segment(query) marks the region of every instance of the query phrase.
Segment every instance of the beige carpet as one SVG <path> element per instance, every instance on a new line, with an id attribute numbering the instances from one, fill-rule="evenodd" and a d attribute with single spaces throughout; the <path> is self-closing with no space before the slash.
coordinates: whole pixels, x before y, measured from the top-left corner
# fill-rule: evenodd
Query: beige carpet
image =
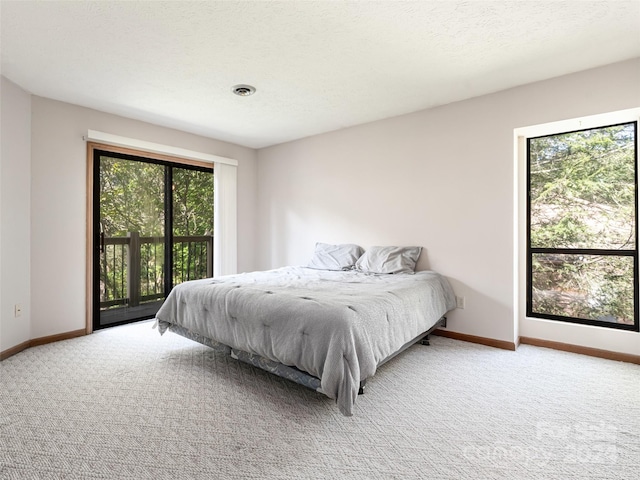
<path id="1" fill-rule="evenodd" d="M 161 338 L 148 322 L 105 330 L 85 337 L 29 349 L 0 363 L 0 479 L 396 479 L 637 479 L 640 471 L 640 366 L 528 346 L 510 352 L 434 336 L 431 346 L 415 346 L 381 368 L 358 399 L 353 417 L 343 417 L 331 399 L 217 353 L 171 333 Z"/>

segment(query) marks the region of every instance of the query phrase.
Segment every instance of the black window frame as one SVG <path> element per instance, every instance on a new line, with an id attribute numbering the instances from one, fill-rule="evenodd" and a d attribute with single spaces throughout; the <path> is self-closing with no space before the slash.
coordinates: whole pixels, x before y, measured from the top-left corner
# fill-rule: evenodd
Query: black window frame
<path id="1" fill-rule="evenodd" d="M 527 251 L 526 264 L 526 313 L 527 317 L 608 328 L 612 329 L 640 332 L 639 304 L 640 276 L 639 271 L 638 248 L 639 238 L 638 212 L 638 120 L 630 120 L 612 124 L 600 125 L 574 130 L 557 132 L 534 136 L 526 138 L 526 216 L 527 220 L 526 231 L 526 247 Z M 593 249 L 583 248 L 543 248 L 531 246 L 531 166 L 530 147 L 531 141 L 536 139 L 624 125 L 634 124 L 634 144 L 635 222 L 635 250 L 627 250 Z M 533 310 L 533 257 L 536 254 L 592 255 L 603 256 L 633 256 L 634 276 L 634 324 L 628 324 L 572 317 L 535 312 Z"/>

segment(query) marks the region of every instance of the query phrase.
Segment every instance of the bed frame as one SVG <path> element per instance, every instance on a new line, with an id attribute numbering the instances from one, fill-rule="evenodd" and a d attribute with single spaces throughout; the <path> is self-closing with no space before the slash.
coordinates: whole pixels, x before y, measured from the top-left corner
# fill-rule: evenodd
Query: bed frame
<path id="1" fill-rule="evenodd" d="M 287 366 L 280 363 L 265 358 L 258 355 L 235 349 L 204 336 L 193 332 L 179 325 L 170 324 L 168 330 L 189 339 L 195 341 L 233 358 L 284 378 L 295 382 L 308 388 L 321 392 L 321 381 L 320 379 L 294 367 Z M 434 330 L 440 327 L 446 327 L 446 316 L 443 316 L 429 329 L 408 342 L 404 345 L 396 352 L 390 355 L 377 365 L 379 366 L 387 362 L 418 342 L 423 345 L 430 345 L 429 336 Z M 364 394 L 367 380 L 366 378 L 360 381 L 358 394 Z"/>

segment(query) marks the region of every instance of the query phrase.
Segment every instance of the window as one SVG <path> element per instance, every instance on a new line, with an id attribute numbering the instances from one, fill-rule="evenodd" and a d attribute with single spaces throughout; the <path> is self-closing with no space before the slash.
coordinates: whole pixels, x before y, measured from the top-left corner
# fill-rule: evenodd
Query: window
<path id="1" fill-rule="evenodd" d="M 637 138 L 638 130 L 637 121 L 537 137 L 527 139 L 527 315 L 532 317 L 621 329 L 638 331 L 638 279 Z"/>

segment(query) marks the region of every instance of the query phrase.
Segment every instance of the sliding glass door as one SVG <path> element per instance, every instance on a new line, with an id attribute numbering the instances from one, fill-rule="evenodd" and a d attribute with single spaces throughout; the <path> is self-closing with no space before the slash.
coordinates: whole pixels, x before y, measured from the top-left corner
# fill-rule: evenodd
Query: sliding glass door
<path id="1" fill-rule="evenodd" d="M 213 262 L 213 169 L 172 163 L 107 151 L 94 150 L 93 219 L 93 246 L 93 329 L 98 329 L 153 317 L 173 286 L 184 281 L 212 276 Z"/>

